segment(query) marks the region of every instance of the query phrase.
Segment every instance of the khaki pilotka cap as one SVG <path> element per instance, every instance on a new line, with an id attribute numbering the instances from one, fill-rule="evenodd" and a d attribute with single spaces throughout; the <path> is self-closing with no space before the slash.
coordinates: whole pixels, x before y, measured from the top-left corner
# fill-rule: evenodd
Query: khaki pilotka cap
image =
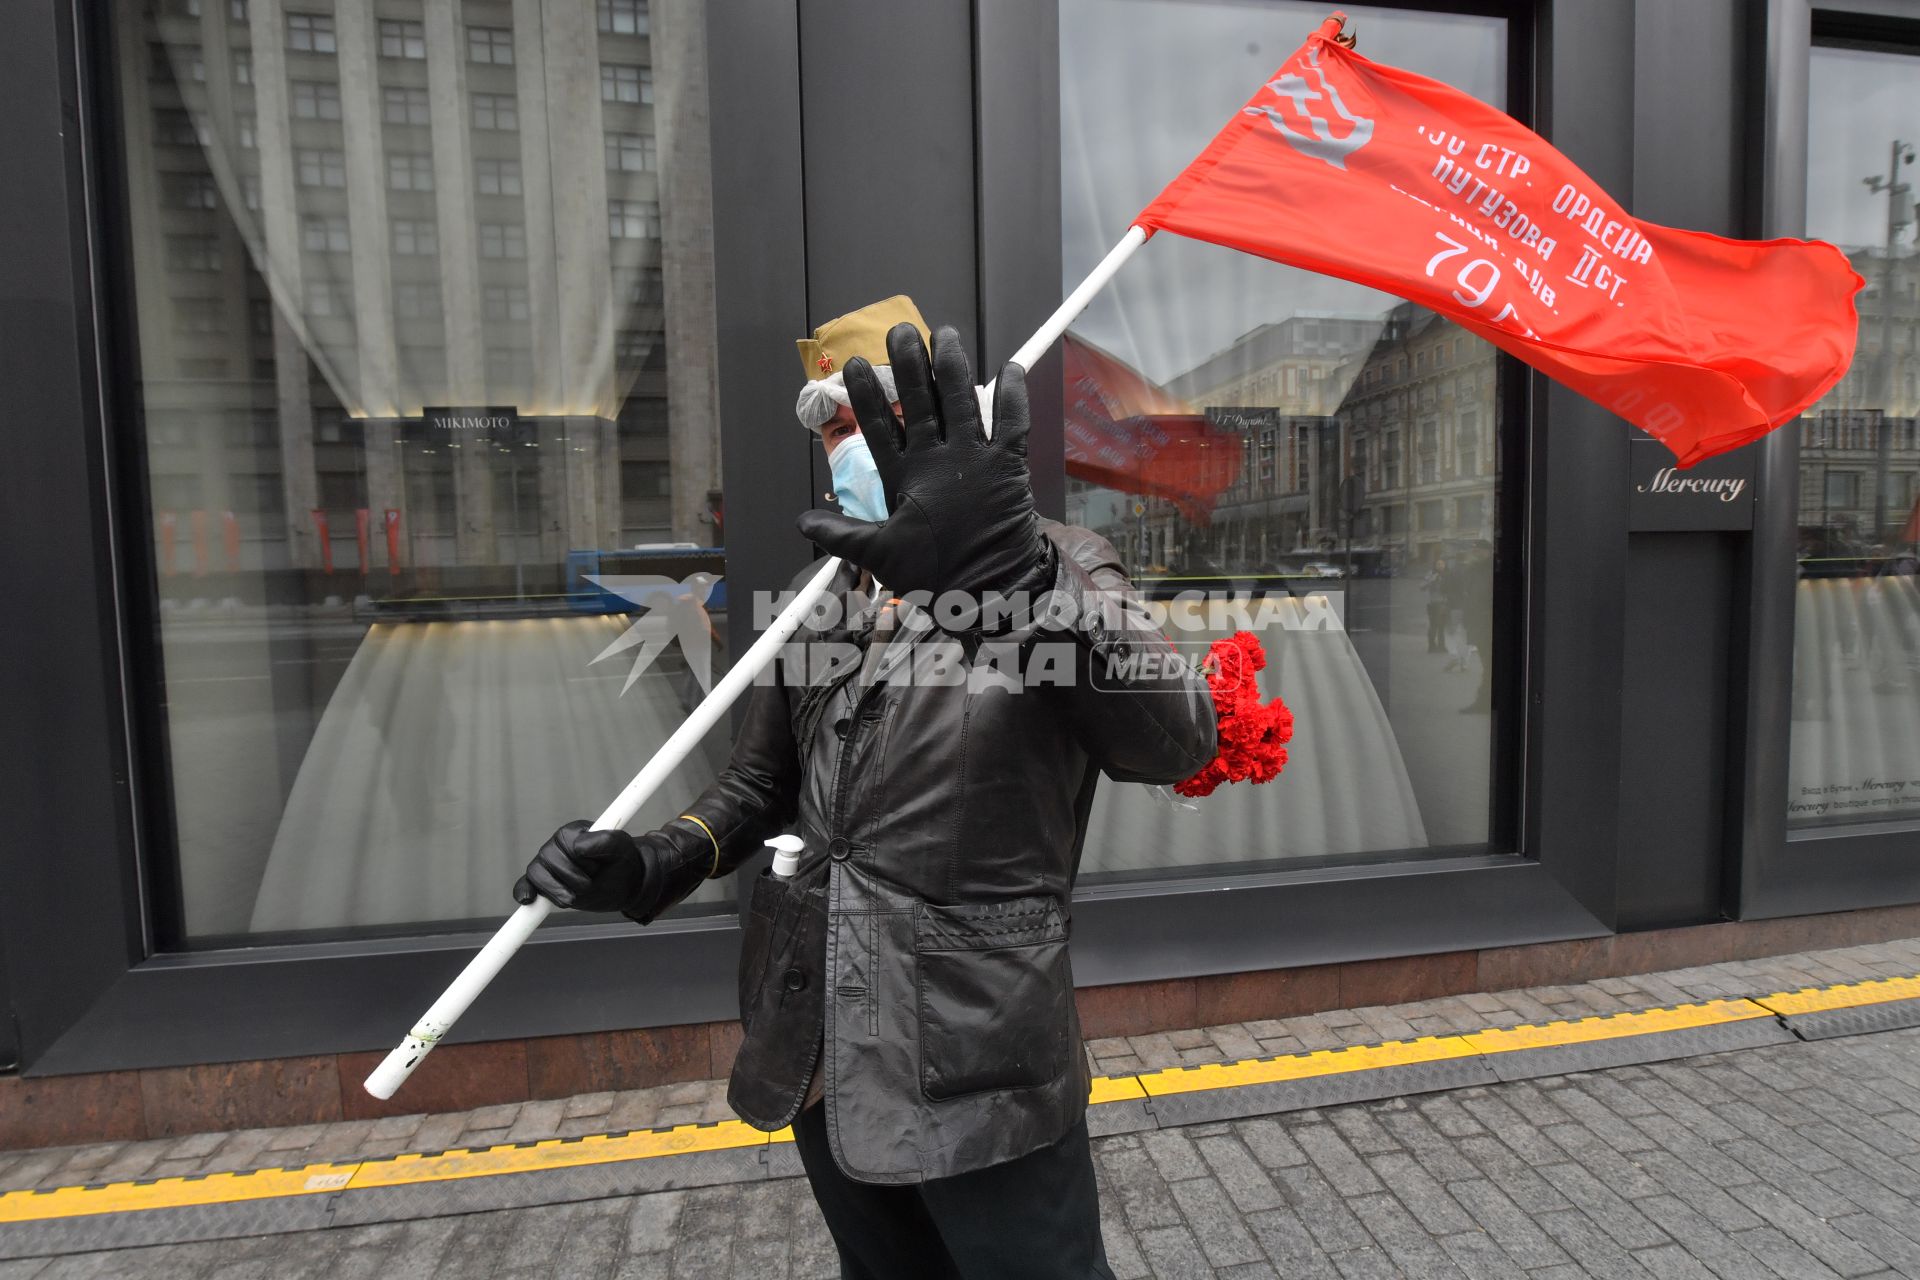
<path id="1" fill-rule="evenodd" d="M 812 337 L 799 339 L 796 344 L 808 379 L 816 382 L 843 370 L 847 360 L 861 355 L 874 365 L 891 365 L 885 341 L 888 331 L 902 322 L 914 324 L 924 342 L 930 343 L 930 331 L 914 303 L 906 295 L 895 295 L 824 323 L 814 330 Z"/>

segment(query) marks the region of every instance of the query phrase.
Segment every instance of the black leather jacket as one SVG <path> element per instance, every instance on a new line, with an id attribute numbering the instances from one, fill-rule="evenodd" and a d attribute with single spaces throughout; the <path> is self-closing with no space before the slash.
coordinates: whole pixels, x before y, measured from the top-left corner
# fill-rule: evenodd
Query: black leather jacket
<path id="1" fill-rule="evenodd" d="M 729 873 L 774 834 L 792 828 L 806 840 L 800 870 L 788 881 L 762 873 L 753 885 L 738 987 L 745 1033 L 732 1074 L 729 1102 L 749 1124 L 775 1131 L 795 1119 L 822 1050 L 829 1140 L 840 1168 L 863 1182 L 910 1183 L 990 1166 L 1056 1141 L 1082 1116 L 1089 1090 L 1068 953 L 1072 891 L 1097 776 L 1168 784 L 1194 774 L 1215 752 L 1215 716 L 1203 677 L 1166 658 L 1173 647 L 1145 621 L 1113 547 L 1089 530 L 1042 522 L 1054 552 L 1054 588 L 1104 609 L 1101 622 L 1069 629 L 1034 625 L 991 640 L 952 637 L 908 606 L 876 672 L 810 671 L 784 660 L 777 682 L 755 685 L 726 770 L 667 832 L 679 856 L 649 872 L 647 892 L 628 914 L 648 921 L 708 877 Z M 797 642 L 845 642 L 858 659 L 877 610 L 854 590 L 858 575 L 845 567 L 833 590 L 862 608 L 833 632 L 801 631 Z M 1043 655 L 1074 667 L 1071 684 L 1024 683 Z M 913 667 L 912 683 L 886 678 L 898 662 Z"/>

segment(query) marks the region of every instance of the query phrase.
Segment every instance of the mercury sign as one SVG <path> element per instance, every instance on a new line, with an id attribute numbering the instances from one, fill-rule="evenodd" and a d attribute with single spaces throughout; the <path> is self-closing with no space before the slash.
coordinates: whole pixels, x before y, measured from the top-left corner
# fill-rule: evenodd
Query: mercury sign
<path id="1" fill-rule="evenodd" d="M 1752 529 L 1755 458 L 1752 446 L 1712 457 L 1684 470 L 1676 467 L 1672 452 L 1655 440 L 1641 436 L 1631 442 L 1629 526 L 1632 531 L 1743 530 Z"/>

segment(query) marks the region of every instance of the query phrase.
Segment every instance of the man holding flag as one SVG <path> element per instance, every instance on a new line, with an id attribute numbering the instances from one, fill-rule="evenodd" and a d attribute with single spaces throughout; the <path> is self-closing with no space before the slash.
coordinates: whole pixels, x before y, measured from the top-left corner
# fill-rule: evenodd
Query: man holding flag
<path id="1" fill-rule="evenodd" d="M 796 409 L 828 451 L 840 513 L 807 512 L 801 530 L 850 562 L 831 587 L 839 618 L 826 629 L 798 632 L 802 656 L 753 689 L 728 768 L 677 820 L 641 837 L 570 822 L 540 849 L 514 894 L 650 922 L 706 879 L 730 873 L 773 835 L 794 827 L 806 842 L 797 873 L 754 882 L 739 978 L 744 1037 L 728 1097 L 740 1117 L 768 1131 L 790 1126 L 848 1277 L 1107 1277 L 1085 1116 L 1090 1082 L 1075 1009 L 1068 944 L 1072 889 L 1097 776 L 1169 784 L 1199 773 L 1216 750 L 1209 686 L 1144 619 L 1113 548 L 1094 534 L 1037 517 L 1024 459 L 1029 417 L 1022 368 L 1009 363 L 1000 375 L 988 437 L 966 357 L 952 328 L 934 332 L 930 359 L 916 309 L 897 297 L 825 324 L 800 346 L 809 377 Z M 1032 605 L 1044 597 L 1069 600 L 1076 626 L 1047 621 Z M 809 645 L 838 645 L 851 662 L 808 663 Z M 974 610 L 974 626 L 947 613 L 955 601 Z"/>
<path id="2" fill-rule="evenodd" d="M 929 359 L 916 313 L 885 333 L 892 388 L 875 373 L 879 349 L 830 351 L 838 321 L 816 333 L 810 379 L 840 375 L 813 410 L 816 430 L 850 411 L 861 447 L 825 438 L 844 513 L 806 512 L 801 531 L 848 561 L 829 591 L 847 610 L 833 631 L 801 636 L 852 642 L 858 660 L 756 686 L 727 771 L 678 820 L 642 837 L 569 823 L 537 855 L 515 895 L 651 920 L 705 878 L 730 872 L 767 837 L 797 823 L 807 850 L 792 880 L 755 884 L 740 974 L 744 1036 L 729 1097 L 742 1118 L 769 1130 L 790 1124 L 848 1276 L 1106 1276 L 1083 1113 L 1088 1089 L 1066 949 L 1072 887 L 1097 774 L 1158 783 L 1190 779 L 1216 750 L 1216 720 L 1205 680 L 1176 663 L 1124 661 L 1129 655 L 1170 656 L 1166 640 L 1143 623 L 1115 551 L 1096 535 L 1040 521 L 1027 484 L 1025 370 L 1149 235 L 1162 229 L 1391 291 L 1441 313 L 1665 441 L 1684 466 L 1755 439 L 1801 413 L 1840 378 L 1852 356 L 1858 276 L 1833 246 L 1804 241 L 1740 242 L 1638 222 L 1535 133 L 1449 86 L 1358 57 L 1335 14 L 1249 101 L 1001 373 L 987 436 L 965 356 L 952 329 L 934 333 Z M 1013 627 L 938 624 L 922 605 L 868 596 L 959 593 L 982 619 L 1007 612 L 979 606 L 1050 589 L 1082 602 L 1079 626 L 1016 608 Z M 1071 675 L 1062 681 L 974 681 L 1008 645 L 1022 656 L 1064 646 Z M 960 682 L 888 679 L 945 661 L 965 673 Z"/>

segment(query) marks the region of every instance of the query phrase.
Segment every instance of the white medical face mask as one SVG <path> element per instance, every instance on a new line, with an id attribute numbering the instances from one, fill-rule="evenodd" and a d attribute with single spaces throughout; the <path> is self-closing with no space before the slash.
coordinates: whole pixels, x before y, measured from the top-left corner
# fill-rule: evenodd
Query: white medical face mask
<path id="1" fill-rule="evenodd" d="M 829 457 L 833 486 L 842 512 L 851 517 L 876 523 L 885 521 L 888 517 L 883 484 L 863 434 L 856 430 L 834 448 Z"/>

